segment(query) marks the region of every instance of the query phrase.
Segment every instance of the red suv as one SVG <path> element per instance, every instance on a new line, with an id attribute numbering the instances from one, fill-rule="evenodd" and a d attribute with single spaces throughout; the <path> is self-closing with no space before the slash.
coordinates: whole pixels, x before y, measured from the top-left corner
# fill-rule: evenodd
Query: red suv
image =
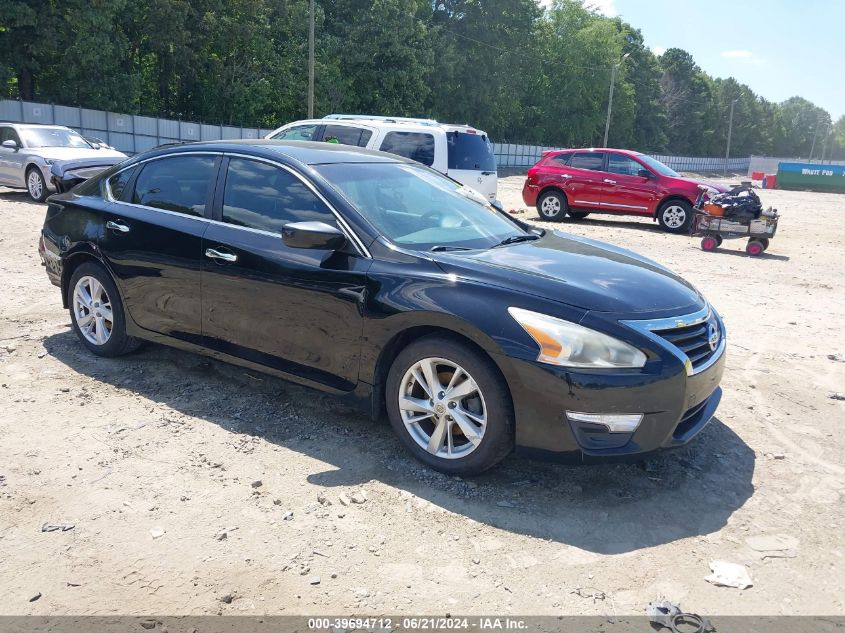
<path id="1" fill-rule="evenodd" d="M 678 233 L 686 232 L 692 219 L 692 206 L 699 193 L 699 185 L 704 184 L 720 192 L 727 190 L 723 187 L 686 178 L 655 159 L 637 152 L 613 149 L 578 149 L 546 152 L 539 162 L 529 169 L 523 191 L 523 199 L 528 206 L 536 206 L 542 219 L 550 221 L 560 221 L 567 214 L 574 219 L 581 219 L 594 212 L 648 216 L 656 219 L 666 231 Z"/>

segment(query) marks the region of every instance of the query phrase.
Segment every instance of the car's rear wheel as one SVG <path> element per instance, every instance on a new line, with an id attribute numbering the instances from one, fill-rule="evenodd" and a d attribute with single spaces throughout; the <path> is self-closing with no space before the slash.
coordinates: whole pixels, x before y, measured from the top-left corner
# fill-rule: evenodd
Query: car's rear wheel
<path id="1" fill-rule="evenodd" d="M 537 201 L 537 209 L 541 219 L 548 221 L 562 221 L 568 210 L 568 203 L 565 195 L 561 192 L 557 190 L 550 190 L 543 193 Z"/>
<path id="2" fill-rule="evenodd" d="M 591 212 L 579 212 L 570 210 L 567 215 L 574 220 L 581 220 L 587 217 Z"/>
<path id="3" fill-rule="evenodd" d="M 93 262 L 86 262 L 78 267 L 73 273 L 68 288 L 68 302 L 73 328 L 83 345 L 96 355 L 107 357 L 113 357 L 125 354 L 137 348 L 141 342 L 126 334 L 123 305 L 116 287 L 110 275 L 102 266 Z"/>
<path id="4" fill-rule="evenodd" d="M 26 174 L 27 191 L 31 199 L 36 202 L 43 202 L 47 195 L 47 188 L 45 180 L 40 170 L 35 167 L 30 167 Z"/>
<path id="5" fill-rule="evenodd" d="M 436 470 L 450 474 L 472 475 L 485 471 L 503 459 L 513 448 L 513 412 L 508 389 L 503 379 L 489 359 L 464 343 L 447 337 L 433 336 L 418 340 L 404 349 L 393 362 L 386 384 L 386 404 L 391 424 L 403 443 L 417 459 Z"/>
<path id="6" fill-rule="evenodd" d="M 692 206 L 689 202 L 681 200 L 669 200 L 660 207 L 657 214 L 659 223 L 664 230 L 674 233 L 682 233 L 687 232 L 693 217 Z"/>

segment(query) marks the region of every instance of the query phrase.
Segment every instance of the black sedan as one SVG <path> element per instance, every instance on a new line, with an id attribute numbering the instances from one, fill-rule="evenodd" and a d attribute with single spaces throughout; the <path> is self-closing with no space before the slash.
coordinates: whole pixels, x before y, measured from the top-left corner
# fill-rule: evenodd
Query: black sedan
<path id="1" fill-rule="evenodd" d="M 354 399 L 376 416 L 385 411 L 401 440 L 418 459 L 443 472 L 468 474 L 486 470 L 515 449 L 558 459 L 586 461 L 636 457 L 686 443 L 709 422 L 720 400 L 726 334 L 720 316 L 692 286 L 655 262 L 610 245 L 529 226 L 490 206 L 482 196 L 430 169 L 397 156 L 336 145 L 262 140 L 189 144 L 145 152 L 50 200 L 39 249 L 50 280 L 60 288 L 80 342 L 96 355 L 117 357 L 147 340 L 191 350 Z"/>

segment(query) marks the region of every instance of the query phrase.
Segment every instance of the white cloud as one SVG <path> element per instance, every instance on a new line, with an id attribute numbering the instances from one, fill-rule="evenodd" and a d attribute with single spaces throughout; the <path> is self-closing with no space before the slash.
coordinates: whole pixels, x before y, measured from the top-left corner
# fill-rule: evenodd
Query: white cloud
<path id="1" fill-rule="evenodd" d="M 665 47 L 659 46 L 654 46 L 653 48 L 652 46 L 652 51 L 656 56 L 660 56 L 664 54 L 665 53 L 667 49 Z"/>
<path id="2" fill-rule="evenodd" d="M 722 57 L 731 58 L 735 58 L 748 59 L 753 57 L 755 55 L 751 51 L 745 50 L 728 50 L 720 52 Z"/>

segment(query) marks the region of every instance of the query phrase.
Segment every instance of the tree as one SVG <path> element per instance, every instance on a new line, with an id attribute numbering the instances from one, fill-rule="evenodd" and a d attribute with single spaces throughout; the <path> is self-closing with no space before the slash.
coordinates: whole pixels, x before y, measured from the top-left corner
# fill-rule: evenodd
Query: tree
<path id="1" fill-rule="evenodd" d="M 712 123 L 713 115 L 712 94 L 707 77 L 695 63 L 691 55 L 682 49 L 670 48 L 659 59 L 663 72 L 661 79 L 662 101 L 667 113 L 666 132 L 669 146 L 673 152 L 694 155 L 702 155 L 708 151 L 713 135 Z"/>

